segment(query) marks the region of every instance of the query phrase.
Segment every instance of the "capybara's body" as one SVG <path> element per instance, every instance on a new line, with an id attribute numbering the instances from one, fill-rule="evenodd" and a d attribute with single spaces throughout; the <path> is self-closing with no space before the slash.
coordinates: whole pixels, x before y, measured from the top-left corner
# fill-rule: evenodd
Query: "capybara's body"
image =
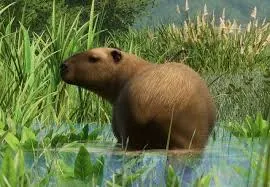
<path id="1" fill-rule="evenodd" d="M 206 83 L 200 78 L 199 74 L 183 63 L 172 63 L 156 64 L 150 63 L 134 55 L 123 52 L 117 49 L 109 48 L 96 48 L 73 56 L 66 61 L 62 67 L 61 76 L 65 82 L 83 87 L 96 93 L 111 102 L 113 106 L 113 114 L 112 125 L 114 134 L 119 142 L 125 147 L 129 149 L 163 149 L 167 148 L 172 149 L 203 148 L 207 142 L 210 133 L 215 122 L 216 115 L 215 106 Z"/>

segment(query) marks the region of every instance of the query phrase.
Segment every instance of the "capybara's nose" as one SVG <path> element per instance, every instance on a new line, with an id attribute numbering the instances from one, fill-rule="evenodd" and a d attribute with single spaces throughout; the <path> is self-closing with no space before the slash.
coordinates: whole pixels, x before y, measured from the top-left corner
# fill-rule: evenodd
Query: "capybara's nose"
<path id="1" fill-rule="evenodd" d="M 66 62 L 64 64 L 63 62 L 60 66 L 60 71 L 62 75 L 64 73 L 67 72 L 68 68 L 68 66 Z"/>

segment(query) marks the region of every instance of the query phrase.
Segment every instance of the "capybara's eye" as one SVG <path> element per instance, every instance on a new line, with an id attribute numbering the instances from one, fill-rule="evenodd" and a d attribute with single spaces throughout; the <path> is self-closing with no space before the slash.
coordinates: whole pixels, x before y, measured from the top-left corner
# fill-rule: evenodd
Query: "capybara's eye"
<path id="1" fill-rule="evenodd" d="M 98 59 L 97 57 L 89 56 L 88 59 L 89 62 L 91 63 L 95 63 L 99 60 Z"/>

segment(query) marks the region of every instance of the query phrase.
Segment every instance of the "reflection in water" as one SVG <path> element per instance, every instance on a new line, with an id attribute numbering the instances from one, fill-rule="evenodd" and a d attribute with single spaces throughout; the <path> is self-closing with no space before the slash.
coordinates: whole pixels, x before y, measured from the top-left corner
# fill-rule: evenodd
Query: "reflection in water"
<path id="1" fill-rule="evenodd" d="M 184 186 L 191 186 L 197 180 L 205 176 L 211 177 L 211 186 L 221 185 L 222 186 L 244 185 L 253 184 L 251 181 L 254 176 L 256 163 L 258 162 L 262 144 L 254 140 L 231 138 L 228 134 L 224 136 L 228 138 L 219 138 L 215 141 L 211 140 L 203 153 L 193 152 L 180 152 L 168 153 L 168 155 L 163 151 L 158 152 L 148 151 L 142 153 L 130 152 L 126 153 L 122 151 L 116 150 L 111 146 L 105 147 L 98 147 L 97 144 L 92 145 L 88 143 L 86 146 L 90 154 L 92 162 L 102 155 L 105 159 L 103 174 L 103 187 L 107 181 L 112 181 L 115 174 L 122 175 L 122 179 L 129 176 L 138 174 L 138 178 L 135 177 L 132 186 L 166 186 L 167 169 L 169 164 L 173 167 L 180 183 Z M 51 150 L 49 154 L 44 154 L 29 152 L 25 152 L 25 160 L 28 168 L 32 168 L 33 179 L 39 180 L 46 175 L 51 168 L 50 163 L 55 164 L 54 160 L 60 160 L 73 169 L 78 149 L 62 149 L 60 150 Z M 53 187 L 57 182 L 56 177 L 52 176 L 50 183 Z"/>

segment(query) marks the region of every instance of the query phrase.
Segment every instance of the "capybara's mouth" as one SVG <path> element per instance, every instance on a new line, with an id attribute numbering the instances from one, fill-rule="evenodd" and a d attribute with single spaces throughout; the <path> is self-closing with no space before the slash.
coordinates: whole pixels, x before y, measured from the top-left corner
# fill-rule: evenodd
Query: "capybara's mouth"
<path id="1" fill-rule="evenodd" d="M 70 79 L 69 77 L 68 79 L 69 75 L 68 77 L 68 72 L 69 72 L 67 64 L 64 63 L 60 65 L 60 74 L 61 78 L 65 83 L 69 84 L 73 84 L 73 83 Z"/>
<path id="2" fill-rule="evenodd" d="M 62 63 L 60 66 L 60 75 L 63 81 L 70 84 L 71 82 L 67 77 L 68 72 L 69 72 L 67 63 Z"/>
<path id="3" fill-rule="evenodd" d="M 60 72 L 61 76 L 64 76 L 68 71 L 68 65 L 66 63 L 62 63 L 60 66 Z"/>
<path id="4" fill-rule="evenodd" d="M 62 74 L 61 72 L 61 78 L 64 82 L 68 84 L 72 84 L 73 86 L 74 82 L 68 78 L 66 74 Z"/>

